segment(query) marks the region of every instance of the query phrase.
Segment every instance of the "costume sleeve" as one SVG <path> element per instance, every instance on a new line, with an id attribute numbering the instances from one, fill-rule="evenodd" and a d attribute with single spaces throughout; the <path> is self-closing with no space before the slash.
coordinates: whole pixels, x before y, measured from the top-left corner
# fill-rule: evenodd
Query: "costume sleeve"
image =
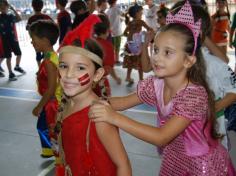
<path id="1" fill-rule="evenodd" d="M 154 83 L 155 77 L 153 76 L 148 77 L 147 79 L 139 81 L 138 85 L 137 86 L 137 94 L 140 100 L 143 102 L 152 106 L 155 106 L 157 104 L 157 100 L 155 92 Z"/>
<path id="2" fill-rule="evenodd" d="M 173 110 L 171 114 L 172 115 L 174 115 L 181 116 L 181 117 L 189 119 L 191 121 L 198 120 L 202 120 L 202 119 L 207 117 L 208 111 L 208 96 L 206 91 L 203 87 L 197 86 L 191 86 L 184 90 L 181 90 L 173 99 Z"/>

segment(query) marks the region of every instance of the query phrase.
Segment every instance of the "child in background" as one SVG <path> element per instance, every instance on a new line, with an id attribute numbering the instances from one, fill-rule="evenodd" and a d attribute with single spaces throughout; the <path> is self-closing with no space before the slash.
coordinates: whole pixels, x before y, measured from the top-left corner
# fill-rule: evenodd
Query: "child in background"
<path id="1" fill-rule="evenodd" d="M 159 176 L 202 175 L 215 175 L 234 176 L 236 173 L 232 164 L 228 153 L 222 145 L 217 142 L 218 136 L 215 132 L 214 128 L 215 116 L 213 95 L 208 86 L 205 73 L 205 67 L 201 52 L 201 48 L 197 46 L 200 41 L 198 39 L 201 28 L 201 21 L 194 22 L 191 7 L 187 1 L 186 3 L 176 15 L 168 14 L 167 19 L 167 25 L 161 29 L 160 33 L 155 38 L 154 52 L 151 59 L 155 75 L 139 82 L 137 92 L 125 97 L 109 98 L 110 105 L 104 101 L 99 101 L 92 106 L 89 113 L 90 117 L 97 122 L 104 121 L 117 126 L 127 132 L 142 140 L 146 141 L 155 145 L 163 147 L 163 152 L 162 163 Z M 157 107 L 158 115 L 160 122 L 160 127 L 155 127 L 140 123 L 130 119 L 129 118 L 114 111 L 111 106 L 118 111 L 141 103 L 144 102 Z"/>
<path id="2" fill-rule="evenodd" d="M 139 80 L 143 80 L 143 73 L 141 65 L 140 57 L 141 51 L 141 45 L 142 27 L 149 31 L 153 31 L 142 19 L 142 12 L 143 8 L 137 4 L 135 4 L 129 8 L 128 13 L 126 16 L 126 23 L 127 25 L 123 34 L 127 37 L 126 52 L 124 59 L 123 67 L 128 69 L 127 70 L 126 81 L 128 82 L 127 86 L 131 86 L 134 82 L 134 81 L 131 77 L 132 68 L 133 69 L 137 69 L 139 73 Z M 130 21 L 128 15 L 134 20 Z M 136 37 L 133 36 L 137 36 L 138 40 L 136 42 Z"/>
<path id="3" fill-rule="evenodd" d="M 216 0 L 217 10 L 212 16 L 212 39 L 214 43 L 221 48 L 221 51 L 225 54 L 227 54 L 228 36 L 228 33 L 230 29 L 230 14 L 229 12 L 227 0 Z M 225 7 L 228 10 L 226 11 L 225 12 Z"/>
<path id="4" fill-rule="evenodd" d="M 155 33 L 156 33 L 159 27 L 159 24 L 157 22 L 158 19 L 157 12 L 159 8 L 153 1 L 154 0 L 145 0 L 145 4 L 146 4 L 143 9 L 144 15 L 144 20 L 149 27 L 152 28 Z M 151 53 L 153 49 L 153 40 L 149 43 L 150 53 Z"/>
<path id="5" fill-rule="evenodd" d="M 109 19 L 110 23 L 111 33 L 112 37 L 112 41 L 114 49 L 115 54 L 116 62 L 117 65 L 121 65 L 121 63 L 119 59 L 119 55 L 121 42 L 121 37 L 123 32 L 122 27 L 122 22 L 121 18 L 125 15 L 124 14 L 118 6 L 117 4 L 117 0 L 108 0 L 109 7 L 106 13 Z"/>
<path id="6" fill-rule="evenodd" d="M 53 46 L 56 42 L 58 38 L 59 34 L 59 30 L 56 24 L 50 20 L 38 20 L 30 26 L 29 30 L 32 40 L 32 44 L 36 51 L 44 53 L 44 59 L 40 65 L 39 70 L 37 75 L 38 91 L 41 96 L 42 96 L 39 102 L 35 107 L 32 112 L 34 116 L 38 117 L 37 125 L 37 129 L 39 134 L 42 147 L 42 151 L 41 156 L 46 158 L 53 156 L 53 152 L 51 148 L 51 142 L 49 138 L 53 136 L 53 130 L 55 126 L 56 120 L 56 116 L 58 104 L 60 101 L 61 95 L 61 91 L 58 80 L 58 72 L 57 68 L 58 64 L 58 57 L 56 52 L 54 51 Z"/>
<path id="7" fill-rule="evenodd" d="M 46 15 L 41 12 L 43 8 L 44 3 L 43 5 L 43 0 L 32 0 L 32 6 L 35 14 L 30 17 L 27 22 L 26 29 L 27 30 L 29 30 L 30 25 L 34 22 L 38 21 L 39 20 L 51 20 L 53 21 L 50 16 Z M 41 52 L 37 52 L 36 50 L 36 59 L 38 67 L 40 66 L 41 61 L 44 57 L 43 53 Z"/>
<path id="8" fill-rule="evenodd" d="M 111 96 L 111 92 L 109 82 L 106 76 L 110 74 L 114 80 L 115 80 L 118 85 L 121 84 L 121 80 L 117 75 L 114 69 L 115 58 L 113 46 L 111 42 L 107 40 L 109 33 L 109 26 L 104 22 L 99 23 L 95 24 L 94 28 L 94 32 L 96 36 L 96 40 L 101 47 L 103 51 L 104 56 L 103 59 L 103 66 L 105 70 L 105 73 L 103 77 L 98 83 L 96 87 L 95 91 L 98 96 L 106 97 L 110 97 Z"/>
<path id="9" fill-rule="evenodd" d="M 97 0 L 97 13 L 105 14 L 105 12 L 107 8 L 107 0 Z"/>
<path id="10" fill-rule="evenodd" d="M 236 11 L 233 16 L 232 22 L 230 30 L 229 44 L 230 48 L 234 48 L 235 52 L 235 66 L 234 71 L 236 74 L 236 36 L 235 32 L 236 26 Z"/>
<path id="11" fill-rule="evenodd" d="M 65 8 L 68 2 L 68 0 L 56 0 L 56 5 L 57 9 L 61 10 L 60 11 L 57 16 L 57 21 L 59 28 L 60 33 L 59 38 L 59 44 L 61 43 L 66 34 L 71 28 L 72 22 L 71 24 L 71 19 L 70 15 L 66 9 Z"/>
<path id="12" fill-rule="evenodd" d="M 88 9 L 91 15 L 92 13 L 93 15 L 94 10 L 95 12 L 96 5 L 95 0 L 84 0 L 86 3 L 88 7 Z"/>
<path id="13" fill-rule="evenodd" d="M 66 170 L 66 174 L 69 176 L 89 176 L 131 176 L 131 169 L 128 157 L 123 145 L 118 131 L 115 127 L 105 123 L 96 124 L 90 121 L 88 117 L 88 112 L 93 101 L 97 100 L 100 98 L 93 92 L 92 85 L 100 80 L 104 74 L 104 70 L 102 66 L 102 62 L 103 54 L 101 49 L 97 43 L 91 37 L 93 25 L 101 21 L 96 15 L 90 15 L 79 27 L 72 31 L 66 36 L 60 49 L 59 50 L 59 66 L 60 82 L 64 91 L 65 97 L 62 102 L 58 118 L 57 132 L 59 133 L 60 151 Z"/>
<path id="14" fill-rule="evenodd" d="M 5 0 L 1 0 L 0 3 L 0 36 L 2 44 L 2 49 L 3 49 L 1 58 L 0 59 L 0 72 L 1 77 L 4 77 L 4 73 L 3 75 L 4 70 L 2 69 L 1 64 L 4 58 L 6 58 L 7 66 L 9 73 L 9 81 L 16 81 L 17 79 L 15 74 L 13 73 L 12 68 L 11 60 L 12 56 L 12 51 L 16 56 L 16 65 L 14 69 L 16 71 L 20 73 L 25 74 L 26 72 L 18 65 L 20 65 L 21 57 L 21 50 L 19 45 L 15 23 L 21 21 L 21 18 L 14 8 Z M 8 13 L 8 10 L 10 10 L 15 14 Z"/>
<path id="15" fill-rule="evenodd" d="M 154 33 L 155 32 L 158 30 L 158 26 L 157 22 L 158 18 L 157 16 L 158 6 L 154 4 L 156 3 L 153 2 L 153 0 L 145 0 L 145 2 L 146 6 L 145 4 L 143 11 L 144 9 L 144 15 L 145 19 L 144 20 L 149 27 L 153 29 Z"/>
<path id="16" fill-rule="evenodd" d="M 78 26 L 79 26 L 80 23 L 87 18 L 90 14 L 87 4 L 82 0 L 75 0 L 77 1 L 72 1 L 70 5 L 70 9 L 73 14 L 74 14 L 74 18 L 72 24 L 72 29 L 74 29 Z"/>
<path id="17" fill-rule="evenodd" d="M 157 12 L 157 18 L 158 16 L 157 20 L 158 24 L 159 22 L 160 28 L 166 25 L 166 17 L 168 13 L 169 9 L 166 7 L 165 6 L 163 3 L 160 7 L 160 8 Z"/>

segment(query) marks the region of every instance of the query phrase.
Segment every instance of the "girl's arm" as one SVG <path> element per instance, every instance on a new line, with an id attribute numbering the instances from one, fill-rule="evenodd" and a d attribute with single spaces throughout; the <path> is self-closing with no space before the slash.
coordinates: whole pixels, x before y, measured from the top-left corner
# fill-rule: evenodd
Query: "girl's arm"
<path id="1" fill-rule="evenodd" d="M 127 37 L 129 32 L 129 25 L 128 23 L 124 31 L 123 35 Z"/>
<path id="2" fill-rule="evenodd" d="M 227 63 L 229 62 L 229 58 L 223 53 L 221 51 L 218 47 L 219 46 L 217 46 L 212 42 L 210 38 L 206 36 L 205 41 L 204 39 L 204 44 L 209 50 L 212 54 L 218 57 L 222 60 Z"/>
<path id="3" fill-rule="evenodd" d="M 93 118 L 93 121 L 98 122 L 102 121 L 107 122 L 116 126 L 120 128 L 130 134 L 142 140 L 157 146 L 164 146 L 168 144 L 169 143 L 186 129 L 191 122 L 189 119 L 177 116 L 171 117 L 163 126 L 159 128 L 138 122 L 131 119 L 126 116 L 116 112 L 109 105 L 109 104 L 103 101 L 100 101 L 100 103 L 92 106 L 89 113 L 90 118 Z"/>
<path id="4" fill-rule="evenodd" d="M 117 176 L 132 176 L 131 166 L 126 152 L 121 140 L 119 133 L 117 128 L 111 125 L 101 122 L 103 123 L 96 123 L 96 129 L 98 136 L 100 140 L 104 146 L 114 164 L 116 165 L 117 169 Z"/>
<path id="5" fill-rule="evenodd" d="M 142 102 L 138 97 L 136 93 L 133 93 L 126 96 L 120 97 L 111 97 L 109 98 L 109 102 L 113 109 L 117 111 L 122 111 L 137 105 L 142 103 Z"/>
<path id="6" fill-rule="evenodd" d="M 44 65 L 46 65 L 46 70 L 48 74 L 48 88 L 44 94 L 43 95 L 37 106 L 33 109 L 33 115 L 38 116 L 47 102 L 54 96 L 56 88 L 57 82 L 57 69 L 55 65 L 53 63 L 49 62 L 48 63 Z"/>
<path id="7" fill-rule="evenodd" d="M 145 29 L 149 31 L 153 31 L 154 33 L 153 29 L 148 26 L 145 22 L 146 21 L 140 20 L 142 21 L 142 25 Z"/>
<path id="8" fill-rule="evenodd" d="M 218 100 L 215 104 L 216 108 L 216 112 L 217 112 L 224 109 L 225 108 L 226 108 L 232 104 L 232 103 L 236 101 L 236 94 L 234 93 L 227 93 L 222 99 Z"/>
<path id="9" fill-rule="evenodd" d="M 22 19 L 15 9 L 10 5 L 9 6 L 9 7 L 14 13 L 16 17 L 16 22 L 18 22 L 22 20 Z"/>
<path id="10" fill-rule="evenodd" d="M 145 34 L 145 40 L 143 44 L 142 45 L 141 60 L 142 70 L 147 73 L 148 71 L 149 73 L 152 69 L 152 67 L 148 51 L 148 47 L 149 43 L 154 37 L 154 33 L 150 32 L 149 32 Z"/>

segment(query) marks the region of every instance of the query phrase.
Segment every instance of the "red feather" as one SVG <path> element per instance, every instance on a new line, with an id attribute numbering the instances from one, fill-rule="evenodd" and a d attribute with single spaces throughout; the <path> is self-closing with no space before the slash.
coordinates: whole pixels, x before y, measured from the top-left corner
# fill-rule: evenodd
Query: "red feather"
<path id="1" fill-rule="evenodd" d="M 86 39 L 91 38 L 92 38 L 93 32 L 93 27 L 96 23 L 101 22 L 100 18 L 97 15 L 91 14 L 78 26 L 73 30 L 67 33 L 67 34 L 63 40 L 59 48 L 60 48 L 67 45 L 71 45 L 75 39 L 80 39 L 82 46 L 83 47 L 84 47 L 84 43 Z"/>

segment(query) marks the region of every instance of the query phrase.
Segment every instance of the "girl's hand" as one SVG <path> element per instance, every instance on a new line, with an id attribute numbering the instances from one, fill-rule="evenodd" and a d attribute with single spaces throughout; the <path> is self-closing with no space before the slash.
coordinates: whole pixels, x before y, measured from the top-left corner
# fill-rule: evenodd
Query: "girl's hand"
<path id="1" fill-rule="evenodd" d="M 40 115 L 41 109 L 41 107 L 40 109 L 37 105 L 33 110 L 32 113 L 33 115 L 38 117 Z"/>
<path id="2" fill-rule="evenodd" d="M 114 124 L 114 119 L 117 112 L 113 110 L 109 103 L 103 100 L 98 100 L 100 101 L 95 101 L 91 107 L 90 106 L 89 114 L 89 118 L 93 120 L 95 122 L 107 122 L 111 124 Z"/>

